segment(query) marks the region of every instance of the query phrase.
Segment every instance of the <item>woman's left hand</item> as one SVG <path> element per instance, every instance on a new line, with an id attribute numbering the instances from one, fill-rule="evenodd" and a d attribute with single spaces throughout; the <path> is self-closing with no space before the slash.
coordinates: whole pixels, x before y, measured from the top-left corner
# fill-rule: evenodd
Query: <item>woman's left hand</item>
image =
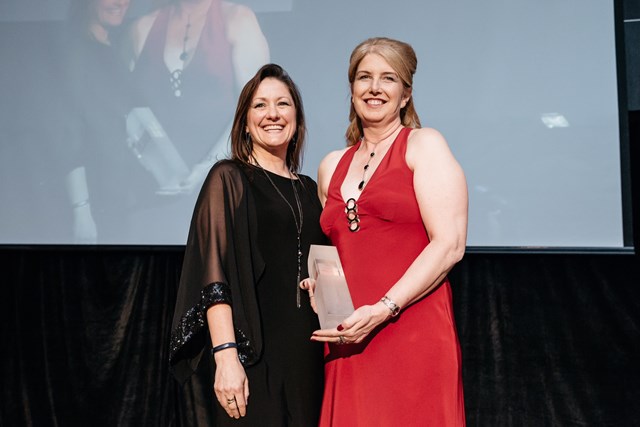
<path id="1" fill-rule="evenodd" d="M 365 305 L 358 308 L 335 329 L 328 329 L 318 330 L 313 333 L 311 339 L 313 341 L 326 342 L 338 344 L 345 344 L 360 343 L 378 326 L 387 320 L 390 316 L 390 311 L 385 305 L 379 302 L 373 305 Z"/>

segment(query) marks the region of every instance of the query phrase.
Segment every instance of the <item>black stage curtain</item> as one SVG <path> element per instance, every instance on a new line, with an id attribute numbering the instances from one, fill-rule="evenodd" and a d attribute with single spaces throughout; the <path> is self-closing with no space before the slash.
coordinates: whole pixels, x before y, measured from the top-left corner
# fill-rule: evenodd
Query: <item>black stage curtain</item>
<path id="1" fill-rule="evenodd" d="M 48 249 L 13 249 L 1 250 L 2 303 L 1 426 L 183 426 L 203 423 L 187 387 L 184 391 L 170 376 L 167 365 L 170 324 L 182 259 L 182 250 Z M 640 357 L 640 257 L 631 255 L 470 254 L 451 272 L 458 329 L 462 348 L 467 419 L 469 426 L 640 426 L 638 361 Z"/>

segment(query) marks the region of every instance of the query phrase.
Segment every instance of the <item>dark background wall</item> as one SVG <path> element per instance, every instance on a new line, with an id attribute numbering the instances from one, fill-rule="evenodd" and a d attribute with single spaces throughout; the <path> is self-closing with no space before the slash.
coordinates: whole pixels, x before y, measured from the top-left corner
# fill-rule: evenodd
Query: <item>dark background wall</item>
<path id="1" fill-rule="evenodd" d="M 0 426 L 162 426 L 199 424 L 188 387 L 181 389 L 167 371 L 168 340 L 172 310 L 182 261 L 182 249 L 131 249 L 21 247 L 0 249 L 0 336 L 2 340 L 0 371 Z M 468 426 L 640 426 L 640 371 L 640 255 L 471 253 L 451 273 L 462 353 Z M 640 111 L 640 20 L 640 2 L 628 0 L 624 4 L 624 30 L 628 92 L 632 188 L 635 218 L 638 218 Z M 634 238 L 638 248 L 638 230 Z"/>
<path id="2" fill-rule="evenodd" d="M 2 346 L 0 414 L 4 426 L 177 426 L 198 425 L 199 411 L 193 407 L 189 385 L 182 390 L 167 371 L 170 323 L 181 261 L 181 251 L 68 251 L 46 250 L 8 251 L 2 252 L 3 296 L 0 304 Z M 640 355 L 640 262 L 637 256 L 626 255 L 492 254 L 468 254 L 452 273 L 456 317 L 463 354 L 463 369 L 468 426 L 639 426 L 640 374 L 637 361 Z"/>

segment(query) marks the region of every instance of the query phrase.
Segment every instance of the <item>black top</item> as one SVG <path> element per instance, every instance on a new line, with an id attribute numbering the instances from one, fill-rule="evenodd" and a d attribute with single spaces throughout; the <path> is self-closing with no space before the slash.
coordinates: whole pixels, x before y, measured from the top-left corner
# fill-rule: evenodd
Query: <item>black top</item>
<path id="1" fill-rule="evenodd" d="M 318 327 L 317 317 L 311 310 L 307 296 L 303 292 L 301 309 L 296 308 L 297 236 L 295 223 L 290 209 L 272 185 L 276 186 L 297 212 L 291 180 L 274 174 L 270 174 L 273 185 L 259 168 L 240 165 L 232 161 L 225 160 L 217 163 L 210 172 L 201 190 L 192 219 L 174 315 L 170 359 L 175 376 L 184 382 L 196 369 L 204 350 L 210 348 L 206 319 L 206 309 L 217 302 L 231 304 L 240 360 L 247 367 L 264 357 L 284 362 L 290 357 L 307 358 L 306 349 L 321 356 L 321 346 L 309 346 L 310 333 Z M 317 196 L 317 186 L 311 178 L 302 175 L 294 184 L 300 197 L 304 218 L 302 234 L 302 278 L 307 277 L 306 263 L 310 243 L 327 244 L 319 225 L 321 206 Z"/>
<path id="2" fill-rule="evenodd" d="M 62 162 L 66 162 L 69 171 L 78 166 L 85 166 L 92 213 L 98 228 L 99 243 L 119 243 L 128 241 L 133 233 L 125 222 L 132 210 L 145 203 L 145 199 L 156 189 L 151 175 L 144 169 L 127 145 L 126 116 L 134 105 L 134 95 L 127 66 L 117 47 L 103 44 L 91 38 L 73 39 L 68 59 L 69 69 L 68 107 L 69 113 L 64 126 L 66 133 L 59 147 L 59 156 Z"/>
<path id="3" fill-rule="evenodd" d="M 319 328 L 318 316 L 311 309 L 307 292 L 301 291 L 301 307 L 297 309 L 297 238 L 296 225 L 291 210 L 292 206 L 297 218 L 298 212 L 292 184 L 296 187 L 303 211 L 303 224 L 301 236 L 302 259 L 301 264 L 301 278 L 308 278 L 307 260 L 310 244 L 323 244 L 326 239 L 319 225 L 321 206 L 317 197 L 317 185 L 307 176 L 300 176 L 300 180 L 293 180 L 268 172 L 271 182 L 267 178 L 262 170 L 256 168 L 253 172 L 254 177 L 251 186 L 258 214 L 258 245 L 266 265 L 265 270 L 257 286 L 257 292 L 262 324 L 264 354 L 268 359 L 277 358 L 292 370 L 301 365 L 295 359 L 313 359 L 321 354 L 321 346 L 309 340 L 311 333 Z M 299 373 L 306 376 L 314 374 L 308 371 Z M 274 189 L 272 183 L 278 187 L 282 196 Z M 285 203 L 281 196 L 286 198 L 290 206 Z M 294 346 L 296 351 L 289 351 Z M 319 371 L 323 371 L 320 364 Z"/>

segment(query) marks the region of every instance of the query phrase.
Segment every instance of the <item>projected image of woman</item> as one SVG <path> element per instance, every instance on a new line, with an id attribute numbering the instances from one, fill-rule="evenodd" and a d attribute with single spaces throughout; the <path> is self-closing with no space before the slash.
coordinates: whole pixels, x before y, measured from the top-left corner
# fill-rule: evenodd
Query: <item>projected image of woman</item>
<path id="1" fill-rule="evenodd" d="M 261 68 L 241 91 L 231 133 L 231 160 L 220 161 L 211 169 L 200 192 L 191 223 L 174 317 L 170 359 L 176 377 L 182 382 L 191 377 L 195 394 L 205 396 L 196 411 L 214 410 L 215 426 L 317 426 L 322 396 L 322 345 L 310 341 L 309 336 L 319 325 L 306 293 L 300 294 L 299 281 L 307 275 L 306 258 L 311 244 L 323 244 L 327 241 L 319 225 L 321 206 L 317 196 L 317 186 L 311 178 L 298 174 L 304 149 L 306 128 L 302 102 L 298 90 L 286 72 L 278 65 L 270 64 Z"/>
<path id="2" fill-rule="evenodd" d="M 65 130 L 59 146 L 60 157 L 70 171 L 67 176 L 67 188 L 72 208 L 74 241 L 81 243 L 120 243 L 129 239 L 128 216 L 136 201 L 135 187 L 142 187 L 149 176 L 136 160 L 128 148 L 124 117 L 133 104 L 131 93 L 130 77 L 125 56 L 122 52 L 123 38 L 122 26 L 130 4 L 128 0 L 75 0 L 71 3 L 65 47 L 66 91 L 64 104 L 69 107 L 63 125 Z"/>
<path id="3" fill-rule="evenodd" d="M 175 0 L 134 22 L 132 38 L 134 60 L 132 65 L 135 84 L 143 93 L 139 106 L 148 106 L 189 170 L 172 188 L 161 189 L 166 198 L 192 193 L 199 187 L 211 166 L 224 152 L 230 130 L 232 111 L 228 106 L 233 105 L 239 89 L 269 58 L 268 45 L 254 13 L 245 6 L 219 0 Z M 193 198 L 177 198 L 171 202 L 178 210 L 166 215 L 167 222 L 160 225 L 174 229 L 178 242 L 184 241 L 188 219 L 179 209 L 190 211 L 193 206 Z M 184 231 L 176 221 L 183 215 Z"/>
<path id="4" fill-rule="evenodd" d="M 325 389 L 320 426 L 461 426 L 465 425 L 460 350 L 454 320 L 448 272 L 464 256 L 467 221 L 467 193 L 465 177 L 442 135 L 432 128 L 421 128 L 412 99 L 412 86 L 418 58 L 411 46 L 400 41 L 384 38 L 371 38 L 358 45 L 352 53 L 348 72 L 352 100 L 349 125 L 346 135 L 349 148 L 329 154 L 319 167 L 319 194 L 324 206 L 320 224 L 339 252 L 356 311 L 336 329 L 315 331 L 311 339 L 328 343 L 325 353 Z"/>

